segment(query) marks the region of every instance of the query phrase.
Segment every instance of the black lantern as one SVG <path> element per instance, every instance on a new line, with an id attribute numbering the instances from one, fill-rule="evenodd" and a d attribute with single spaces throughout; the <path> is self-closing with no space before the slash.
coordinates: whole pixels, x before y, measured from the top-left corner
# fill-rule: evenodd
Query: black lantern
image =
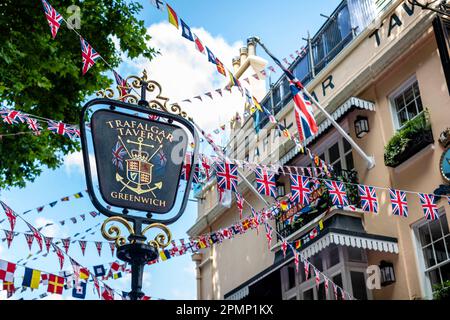
<path id="1" fill-rule="evenodd" d="M 394 267 L 392 263 L 384 261 L 381 261 L 379 266 L 380 270 L 381 278 L 381 286 L 387 286 L 395 282 L 395 278 Z"/>
<path id="2" fill-rule="evenodd" d="M 361 116 L 357 116 L 357 117 L 354 123 L 355 131 L 355 133 L 358 138 L 362 138 L 363 137 L 368 133 L 369 133 L 369 122 L 367 117 Z"/>

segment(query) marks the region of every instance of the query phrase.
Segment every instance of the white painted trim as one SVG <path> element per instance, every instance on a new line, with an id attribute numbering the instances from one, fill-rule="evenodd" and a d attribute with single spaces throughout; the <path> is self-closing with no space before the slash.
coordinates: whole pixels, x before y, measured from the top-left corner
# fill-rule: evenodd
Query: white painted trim
<path id="1" fill-rule="evenodd" d="M 411 76 L 392 92 L 388 95 L 388 100 L 389 108 L 391 112 L 391 118 L 393 123 L 394 133 L 394 134 L 399 130 L 401 129 L 398 118 L 396 110 L 396 108 L 394 100 L 399 96 L 409 87 L 413 84 L 413 83 L 418 82 L 416 74 L 414 74 Z M 420 88 L 419 86 L 419 90 L 420 92 Z"/>

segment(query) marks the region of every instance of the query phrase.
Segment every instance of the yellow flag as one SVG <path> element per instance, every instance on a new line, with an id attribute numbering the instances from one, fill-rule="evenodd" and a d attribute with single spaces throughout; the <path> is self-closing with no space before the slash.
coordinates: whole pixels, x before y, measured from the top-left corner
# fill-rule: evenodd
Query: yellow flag
<path id="1" fill-rule="evenodd" d="M 176 13 L 167 3 L 168 18 L 169 22 L 173 25 L 178 29 L 179 27 L 178 18 Z"/>

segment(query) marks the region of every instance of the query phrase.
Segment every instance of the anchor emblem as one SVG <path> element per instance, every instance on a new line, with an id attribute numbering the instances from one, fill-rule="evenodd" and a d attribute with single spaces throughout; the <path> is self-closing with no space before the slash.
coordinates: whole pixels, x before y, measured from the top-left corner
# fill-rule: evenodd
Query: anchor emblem
<path id="1" fill-rule="evenodd" d="M 131 159 L 125 160 L 126 164 L 126 178 L 121 176 L 117 171 L 116 176 L 116 181 L 121 183 L 124 187 L 120 190 L 128 189 L 139 195 L 147 193 L 151 193 L 155 198 L 156 196 L 154 190 L 161 190 L 163 186 L 163 181 L 155 183 L 151 187 L 152 181 L 152 174 L 154 165 L 150 162 L 155 155 L 161 150 L 162 146 L 161 144 L 154 153 L 150 157 L 149 152 L 143 151 L 143 147 L 155 149 L 155 145 L 144 144 L 144 138 L 138 138 L 137 141 L 126 140 L 128 144 L 137 145 L 138 149 L 129 151 L 126 146 L 121 137 L 119 135 L 118 139 Z"/>

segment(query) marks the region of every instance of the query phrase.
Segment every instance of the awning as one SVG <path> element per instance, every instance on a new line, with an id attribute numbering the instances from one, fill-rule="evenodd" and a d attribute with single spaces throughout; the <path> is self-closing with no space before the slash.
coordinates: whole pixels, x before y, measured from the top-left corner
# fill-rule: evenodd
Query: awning
<path id="1" fill-rule="evenodd" d="M 333 226 L 324 229 L 322 233 L 315 239 L 306 245 L 299 253 L 304 257 L 309 258 L 323 250 L 332 244 L 388 253 L 394 254 L 398 254 L 398 239 L 379 235 L 369 234 L 363 231 L 360 219 L 356 219 L 348 217 L 344 217 L 345 221 L 341 217 L 337 217 L 334 221 L 330 222 Z M 262 271 L 233 290 L 224 295 L 225 300 L 241 300 L 250 295 L 250 288 L 287 264 L 291 262 L 294 258 L 291 250 L 284 258 L 280 250 L 277 253 L 273 265 Z M 334 226 L 341 225 L 344 221 L 345 228 L 338 228 Z M 351 219 L 355 222 L 353 224 L 347 219 Z"/>
<path id="2" fill-rule="evenodd" d="M 351 97 L 335 111 L 331 114 L 335 121 L 339 121 L 343 117 L 350 112 L 355 109 L 375 111 L 375 103 L 358 98 L 354 97 Z M 310 144 L 319 137 L 332 127 L 332 123 L 329 119 L 325 119 L 319 126 L 317 134 L 311 137 L 306 140 L 306 145 Z M 294 147 L 286 155 L 282 157 L 280 161 L 280 165 L 284 165 L 290 161 L 293 158 L 300 153 L 300 148 Z"/>
<path id="3" fill-rule="evenodd" d="M 306 259 L 320 252 L 331 244 L 353 247 L 382 252 L 398 254 L 398 244 L 396 239 L 387 237 L 349 231 L 329 229 L 327 234 L 315 242 L 305 249 L 300 252 Z"/>

